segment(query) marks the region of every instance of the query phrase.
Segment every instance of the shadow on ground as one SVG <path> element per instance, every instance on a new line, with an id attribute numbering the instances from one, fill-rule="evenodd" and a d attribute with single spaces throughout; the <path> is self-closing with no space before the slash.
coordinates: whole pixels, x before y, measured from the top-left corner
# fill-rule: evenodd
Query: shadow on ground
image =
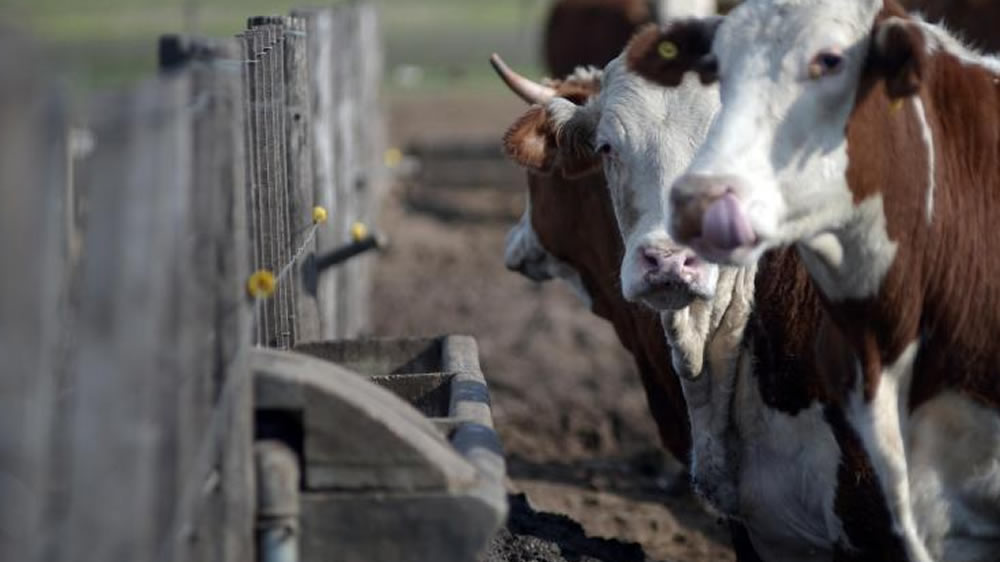
<path id="1" fill-rule="evenodd" d="M 510 494 L 510 510 L 507 526 L 492 539 L 482 562 L 585 562 L 596 561 L 643 562 L 650 561 L 639 544 L 613 539 L 588 537 L 580 524 L 563 515 L 536 511 L 529 503 L 524 494 Z"/>

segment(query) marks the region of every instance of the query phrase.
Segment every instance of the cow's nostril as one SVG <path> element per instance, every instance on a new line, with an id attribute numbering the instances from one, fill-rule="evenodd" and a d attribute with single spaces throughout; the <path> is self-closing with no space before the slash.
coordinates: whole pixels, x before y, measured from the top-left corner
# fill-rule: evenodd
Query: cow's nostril
<path id="1" fill-rule="evenodd" d="M 649 250 L 645 250 L 642 254 L 643 263 L 648 269 L 655 270 L 660 268 L 660 262 L 655 253 Z"/>
<path id="2" fill-rule="evenodd" d="M 697 265 L 699 261 L 696 255 L 691 254 L 684 259 L 683 266 L 686 267 L 693 267 Z"/>

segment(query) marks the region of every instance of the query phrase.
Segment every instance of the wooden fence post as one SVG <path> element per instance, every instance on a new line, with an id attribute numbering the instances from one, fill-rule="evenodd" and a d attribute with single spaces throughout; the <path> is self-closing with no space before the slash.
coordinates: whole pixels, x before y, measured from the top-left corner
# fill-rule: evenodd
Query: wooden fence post
<path id="1" fill-rule="evenodd" d="M 178 518 L 189 522 L 177 559 L 230 562 L 245 560 L 253 556 L 252 541 L 254 501 L 251 466 L 253 432 L 251 388 L 236 378 L 246 376 L 244 351 L 251 340 L 249 306 L 246 301 L 244 285 L 248 272 L 248 226 L 246 218 L 242 85 L 245 66 L 241 47 L 236 40 L 220 41 L 174 36 L 161 37 L 161 69 L 180 68 L 191 76 L 190 105 L 194 116 L 191 149 L 192 175 L 190 212 L 193 230 L 197 235 L 192 257 L 196 266 L 179 307 L 187 325 L 181 350 L 196 350 L 190 360 L 195 380 L 188 388 L 182 386 L 182 400 L 178 417 L 183 446 L 178 448 L 180 460 L 186 470 L 186 484 L 217 478 L 217 486 L 205 497 L 181 497 Z M 216 425 L 217 433 L 206 436 L 204 429 Z M 198 458 L 204 449 L 216 452 L 206 458 Z"/>
<path id="2" fill-rule="evenodd" d="M 97 145 L 91 157 L 80 166 L 78 183 L 90 195 L 91 213 L 84 241 L 81 287 L 87 298 L 82 302 L 77 323 L 78 348 L 70 374 L 73 395 L 68 427 L 72 436 L 69 448 L 60 452 L 71 469 L 66 517 L 66 535 L 59 540 L 60 558 L 112 560 L 160 555 L 166 548 L 172 560 L 175 544 L 170 535 L 175 515 L 175 498 L 180 492 L 180 468 L 172 460 L 179 442 L 176 427 L 181 385 L 191 384 L 181 362 L 180 319 L 176 309 L 184 275 L 191 275 L 194 264 L 180 258 L 185 252 L 182 233 L 191 232 L 190 199 L 191 164 L 186 149 L 191 143 L 191 119 L 187 115 L 190 77 L 184 76 L 145 84 L 134 93 L 110 96 L 93 104 L 91 126 Z"/>
<path id="3" fill-rule="evenodd" d="M 374 6 L 360 2 L 347 2 L 328 9 L 305 10 L 292 13 L 306 20 L 311 85 L 314 182 L 317 204 L 324 205 L 330 211 L 331 225 L 320 232 L 317 245 L 319 253 L 329 251 L 351 241 L 351 225 L 357 221 L 372 227 L 375 218 L 382 151 L 377 96 L 381 70 L 381 57 Z M 322 340 L 356 336 L 368 329 L 369 317 L 370 257 L 359 257 L 319 276 L 318 297 Z"/>
<path id="4" fill-rule="evenodd" d="M 306 22 L 307 62 L 310 69 L 309 82 L 310 111 L 309 118 L 312 153 L 312 180 L 314 205 L 323 206 L 328 212 L 329 222 L 317 232 L 316 251 L 321 252 L 335 248 L 342 242 L 336 228 L 339 202 L 336 197 L 336 170 L 339 165 L 333 150 L 335 102 L 332 86 L 335 52 L 329 38 L 333 32 L 334 19 L 330 9 L 293 10 L 293 17 L 300 17 Z M 335 339 L 340 335 L 336 321 L 336 298 L 338 283 L 338 277 L 330 272 L 319 276 L 317 280 L 317 307 L 320 339 Z"/>
<path id="5" fill-rule="evenodd" d="M 65 352 L 68 256 L 68 233 L 65 219 L 66 207 L 67 118 L 54 91 L 37 70 L 43 67 L 34 48 L 16 36 L 0 36 L 0 120 L 3 124 L 0 145 L 0 262 L 4 270 L 0 280 L 0 385 L 0 506 L 0 560 L 41 561 L 52 540 L 45 521 L 56 464 L 51 458 L 53 429 L 56 415 L 58 374 Z"/>
<path id="6" fill-rule="evenodd" d="M 308 230 L 302 226 L 311 224 L 314 202 L 312 166 L 312 152 L 310 120 L 311 113 L 309 84 L 310 74 L 307 56 L 306 23 L 302 17 L 288 17 L 285 32 L 285 70 L 287 161 L 289 198 L 293 248 L 299 248 L 303 243 Z M 316 296 L 304 290 L 296 266 L 293 285 L 295 313 L 295 342 L 314 341 L 320 339 L 320 313 Z M 317 246 L 314 239 L 304 252 L 316 252 Z"/>

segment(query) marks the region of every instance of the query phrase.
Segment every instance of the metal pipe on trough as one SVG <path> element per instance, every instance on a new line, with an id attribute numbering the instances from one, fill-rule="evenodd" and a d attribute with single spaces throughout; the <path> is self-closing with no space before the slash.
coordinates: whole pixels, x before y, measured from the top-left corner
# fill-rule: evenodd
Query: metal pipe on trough
<path id="1" fill-rule="evenodd" d="M 258 559 L 262 562 L 299 562 L 299 531 L 300 503 L 299 494 L 300 470 L 297 455 L 284 443 L 277 440 L 263 440 L 256 443 L 254 449 L 257 489 L 257 529 Z"/>

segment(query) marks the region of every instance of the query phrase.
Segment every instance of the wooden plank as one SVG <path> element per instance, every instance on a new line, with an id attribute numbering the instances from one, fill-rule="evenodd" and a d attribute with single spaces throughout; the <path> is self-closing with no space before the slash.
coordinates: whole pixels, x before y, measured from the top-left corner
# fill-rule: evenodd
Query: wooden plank
<path id="1" fill-rule="evenodd" d="M 350 240 L 350 225 L 359 219 L 354 185 L 359 173 L 358 151 L 355 121 L 357 114 L 355 90 L 358 77 L 356 60 L 359 55 L 357 38 L 356 13 L 357 3 L 344 3 L 334 7 L 334 32 L 328 40 L 334 43 L 333 51 L 342 54 L 334 60 L 334 81 L 333 86 L 335 105 L 333 146 L 339 164 L 336 179 L 336 206 L 334 226 L 339 236 L 339 245 Z M 338 277 L 338 290 L 335 296 L 336 305 L 336 322 L 340 337 L 352 337 L 352 324 L 355 305 L 354 299 L 357 285 L 357 260 L 350 260 L 325 274 Z"/>
<path id="2" fill-rule="evenodd" d="M 252 475 L 249 467 L 253 435 L 251 386 L 244 383 L 247 369 L 239 352 L 250 343 L 249 310 L 245 303 L 243 284 L 247 274 L 247 235 L 244 166 L 243 104 L 242 95 L 243 69 L 242 46 L 236 41 L 215 41 L 174 36 L 161 39 L 161 44 L 174 43 L 177 57 L 191 77 L 190 106 L 195 114 L 190 156 L 193 168 L 189 214 L 197 243 L 184 250 L 195 266 L 180 284 L 182 291 L 177 300 L 182 319 L 181 350 L 194 350 L 195 354 L 184 362 L 190 366 L 180 383 L 178 457 L 182 478 L 180 502 L 174 526 L 179 532 L 176 560 L 236 562 L 252 557 L 253 520 Z"/>
<path id="3" fill-rule="evenodd" d="M 381 157 L 384 144 L 378 104 L 378 89 L 381 72 L 381 60 L 376 13 L 373 4 L 349 2 L 331 8 L 296 11 L 292 15 L 306 20 L 310 113 L 309 126 L 311 130 L 314 202 L 328 209 L 329 225 L 318 231 L 316 251 L 323 254 L 351 241 L 351 227 L 356 221 L 374 227 L 383 176 Z M 364 256 L 325 272 L 318 279 L 316 303 L 319 339 L 333 339 L 354 336 L 368 330 L 372 257 Z"/>
<path id="4" fill-rule="evenodd" d="M 303 18 L 293 16 L 288 19 L 285 36 L 284 78 L 286 99 L 285 111 L 286 163 L 289 203 L 289 213 L 293 246 L 298 249 L 303 243 L 312 222 L 313 193 L 312 186 L 312 162 L 310 128 L 309 68 L 307 60 L 306 23 Z M 294 313 L 294 343 L 302 341 L 314 341 L 320 338 L 319 312 L 316 297 L 305 291 L 296 265 L 289 283 L 293 289 Z M 306 253 L 316 251 L 316 242 L 312 241 L 306 249 Z"/>
<path id="5" fill-rule="evenodd" d="M 286 156 L 286 123 L 287 101 L 285 89 L 284 69 L 286 37 L 285 17 L 270 17 L 269 28 L 273 35 L 272 70 L 269 78 L 271 83 L 273 104 L 272 108 L 273 128 L 274 133 L 272 151 L 275 168 L 274 189 L 276 205 L 275 210 L 279 244 L 280 269 L 286 272 L 278 287 L 279 311 L 280 309 L 278 348 L 289 349 L 294 341 L 294 310 L 292 285 L 294 281 L 294 268 L 290 266 L 294 250 L 289 212 L 288 195 L 288 176 Z"/>
<path id="6" fill-rule="evenodd" d="M 170 560 L 174 552 L 171 537 L 180 477 L 173 459 L 178 443 L 177 426 L 178 378 L 183 372 L 179 317 L 175 305 L 178 277 L 190 273 L 192 264 L 180 260 L 182 233 L 190 233 L 190 161 L 191 121 L 188 105 L 189 79 L 183 75 L 172 79 L 152 81 L 130 93 L 108 97 L 94 104 L 92 128 L 97 144 L 93 155 L 80 170 L 79 181 L 91 194 L 91 217 L 85 237 L 81 287 L 85 295 L 78 324 L 79 350 L 72 370 L 72 442 L 65 459 L 72 467 L 69 483 L 66 535 L 59 538 L 59 558 L 89 560 L 134 560 L 165 552 Z"/>
<path id="7" fill-rule="evenodd" d="M 259 126 L 257 139 L 258 153 L 260 158 L 261 172 L 260 193 L 263 242 L 263 267 L 277 275 L 279 267 L 279 251 L 280 243 L 277 237 L 277 218 L 275 214 L 274 160 L 272 146 L 274 133 L 272 116 L 273 110 L 273 101 L 270 77 L 273 62 L 272 53 L 272 36 L 268 27 L 256 27 L 254 31 L 258 39 L 259 65 L 257 69 L 257 82 L 258 100 L 256 106 Z M 263 343 L 271 348 L 277 345 L 279 320 L 278 299 L 272 297 L 264 301 L 262 305 L 266 311 L 266 337 Z"/>
<path id="8" fill-rule="evenodd" d="M 0 281 L 0 356 L 5 360 L 0 382 L 0 472 L 0 560 L 41 560 L 48 544 L 44 517 L 50 500 L 49 477 L 58 466 L 51 459 L 51 434 L 56 415 L 57 377 L 63 351 L 66 310 L 66 274 L 68 267 L 66 208 L 67 123 L 55 93 L 44 81 L 36 50 L 20 38 L 6 35 L 0 37 L 0 120 L 4 125 L 0 135 L 0 260 L 5 272 Z"/>
<path id="9" fill-rule="evenodd" d="M 333 148 L 335 111 L 333 85 L 334 60 L 341 54 L 335 51 L 331 38 L 334 32 L 334 20 L 332 11 L 328 9 L 293 10 L 293 16 L 303 18 L 306 23 L 307 62 L 310 69 L 309 82 L 310 113 L 309 120 L 311 143 L 313 202 L 328 209 L 329 224 L 317 231 L 316 249 L 319 253 L 332 250 L 342 243 L 337 224 L 338 204 L 336 186 L 336 176 L 339 162 Z M 338 277 L 333 274 L 324 274 L 317 279 L 317 308 L 320 339 L 335 339 L 340 336 L 336 319 L 336 300 Z"/>
<path id="10" fill-rule="evenodd" d="M 356 60 L 358 65 L 357 96 L 359 112 L 356 127 L 357 143 L 360 148 L 360 171 L 355 187 L 359 218 L 372 228 L 377 228 L 379 205 L 386 183 L 383 155 L 386 146 L 384 124 L 382 120 L 379 95 L 383 66 L 382 46 L 376 6 L 368 1 L 356 5 L 358 55 Z M 355 287 L 352 297 L 353 308 L 349 332 L 353 337 L 370 331 L 371 313 L 370 307 L 375 255 L 370 253 L 356 258 Z"/>
<path id="11" fill-rule="evenodd" d="M 243 51 L 246 67 L 243 80 L 245 113 L 245 153 L 248 161 L 246 170 L 247 188 L 248 221 L 250 233 L 250 270 L 255 271 L 264 267 L 263 242 L 264 238 L 262 222 L 260 197 L 261 189 L 260 156 L 257 140 L 259 125 L 257 105 L 259 97 L 257 88 L 260 62 L 258 56 L 258 34 L 252 30 L 248 30 L 240 35 L 243 45 Z M 261 346 L 266 340 L 267 320 L 265 306 L 255 306 L 253 318 L 254 343 Z"/>

